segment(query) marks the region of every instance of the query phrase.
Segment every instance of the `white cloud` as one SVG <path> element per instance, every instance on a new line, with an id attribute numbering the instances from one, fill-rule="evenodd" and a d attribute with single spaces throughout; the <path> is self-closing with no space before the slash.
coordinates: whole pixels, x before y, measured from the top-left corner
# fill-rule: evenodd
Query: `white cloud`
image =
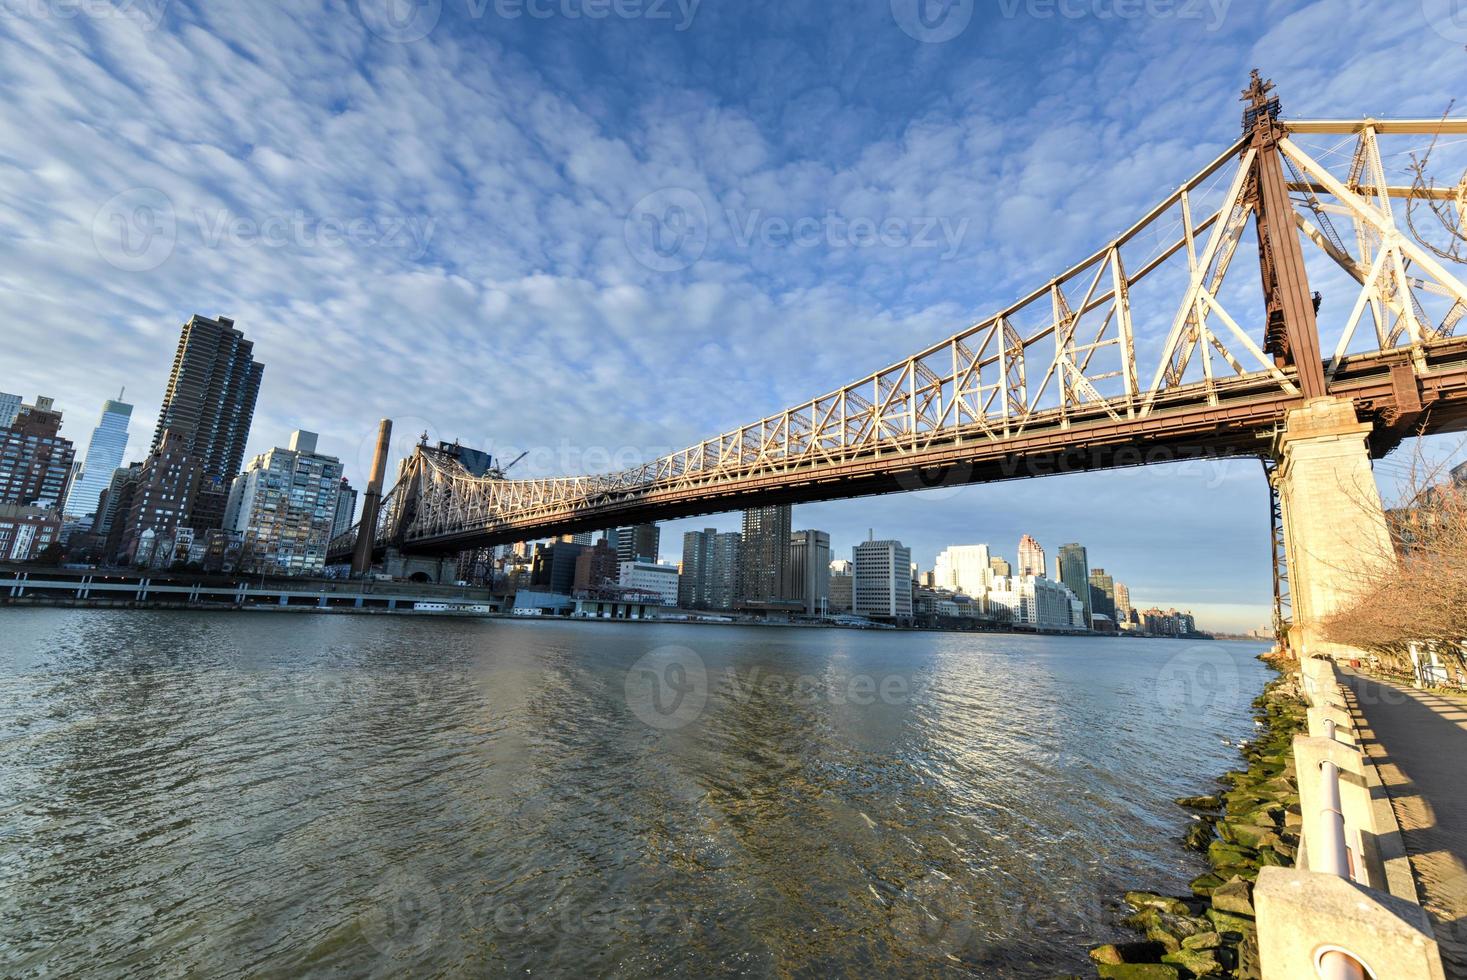
<path id="1" fill-rule="evenodd" d="M 679 446 L 833 388 L 982 317 L 1108 239 L 1234 138 L 1247 49 L 1277 76 L 1287 108 L 1340 114 L 1396 108 L 1434 114 L 1462 74 L 1453 45 L 1419 45 L 1420 26 L 1346 3 L 1317 3 L 1261 29 L 1237 8 L 1217 32 L 1155 21 L 1113 25 L 1018 20 L 974 26 L 948 45 L 914 45 L 878 11 L 701 9 L 693 29 L 677 36 L 645 23 L 445 23 L 417 44 L 385 44 L 366 31 L 345 2 L 289 9 L 177 1 L 156 31 L 124 18 L 40 22 L 0 16 L 0 319 L 5 335 L 0 388 L 58 395 L 74 436 L 122 383 L 137 402 L 133 446 L 146 443 L 179 325 L 191 313 L 233 315 L 268 366 L 251 451 L 282 441 L 295 426 L 317 429 L 361 481 L 356 449 L 382 415 L 428 420 L 441 436 L 506 445 Z M 1184 529 L 1198 548 L 1241 522 L 1258 534 L 1255 510 L 1164 477 L 1120 475 L 1126 494 L 1079 509 L 1065 480 L 969 491 L 933 505 L 917 497 L 821 506 L 839 536 L 884 514 L 927 555 L 943 542 L 922 527 L 975 539 L 1002 530 L 995 510 L 1033 499 L 1033 513 L 1073 512 L 1066 539 L 1152 523 Z M 955 250 L 740 242 L 727 212 L 743 217 L 944 218 L 966 229 Z M 628 208 L 663 187 L 690 188 L 709 206 L 709 249 L 683 272 L 658 273 L 638 263 L 623 241 Z M 92 241 L 100 207 L 136 187 L 166 191 L 178 229 L 170 257 L 156 268 L 129 273 L 107 265 Z M 1228 601 L 1262 602 L 1268 579 L 1256 541 L 1225 567 L 1237 583 Z M 375 241 L 392 221 L 413 221 L 426 240 L 408 248 Z M 1139 570 L 1149 559 L 1135 531 L 1113 543 Z M 356 222 L 371 234 L 324 245 L 321 230 Z M 1178 580 L 1200 591 L 1208 576 L 1177 567 Z M 269 222 L 289 226 L 278 243 L 261 239 Z M 1133 487 L 1156 494 L 1138 514 Z"/>

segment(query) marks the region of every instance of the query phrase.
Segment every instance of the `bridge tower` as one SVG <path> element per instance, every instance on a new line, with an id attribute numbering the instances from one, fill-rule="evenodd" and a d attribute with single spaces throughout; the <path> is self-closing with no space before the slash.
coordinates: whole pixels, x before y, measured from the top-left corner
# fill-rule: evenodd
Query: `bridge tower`
<path id="1" fill-rule="evenodd" d="M 363 500 L 363 507 L 352 563 L 352 576 L 363 576 L 371 571 L 375 536 L 382 497 L 387 461 L 390 451 L 392 424 L 391 419 L 381 419 L 379 425 L 378 436 L 368 485 Z"/>
<path id="2" fill-rule="evenodd" d="M 1372 467 L 1369 442 L 1373 424 L 1359 420 L 1351 399 L 1329 395 L 1314 306 L 1278 143 L 1286 136 L 1272 83 L 1262 79 L 1256 69 L 1245 92 L 1244 131 L 1255 154 L 1250 191 L 1254 198 L 1261 277 L 1267 318 L 1265 346 L 1281 369 L 1294 369 L 1303 404 L 1289 411 L 1272 447 L 1276 463 L 1271 482 L 1278 499 L 1293 621 L 1284 640 L 1300 658 L 1318 654 L 1348 657 L 1355 651 L 1323 640 L 1322 627 L 1330 615 L 1360 597 L 1380 574 L 1390 574 L 1392 545 Z"/>

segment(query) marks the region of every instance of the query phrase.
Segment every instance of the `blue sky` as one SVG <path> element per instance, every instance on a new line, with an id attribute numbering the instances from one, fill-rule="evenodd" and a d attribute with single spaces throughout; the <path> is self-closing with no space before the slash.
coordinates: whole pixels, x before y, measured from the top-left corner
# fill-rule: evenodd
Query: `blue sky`
<path id="1" fill-rule="evenodd" d="M 343 0 L 285 5 L 163 0 L 0 0 L 0 390 L 56 396 L 73 438 L 83 442 L 103 399 L 128 386 L 135 456 L 151 432 L 179 326 L 192 312 L 233 316 L 267 367 L 250 450 L 283 443 L 293 428 L 314 429 L 360 485 L 376 419 L 506 453 L 533 451 L 517 473 L 580 472 L 671 450 L 851 381 L 994 311 L 1104 243 L 1235 139 L 1247 69 L 1260 66 L 1296 116 L 1438 115 L 1463 88 L 1467 20 L 1452 20 L 1450 0 L 1404 0 L 1383 18 L 1380 4 L 1137 0 L 815 3 L 706 0 Z M 988 542 L 1011 559 L 1020 533 L 1031 532 L 1050 550 L 1077 539 L 1143 603 L 1190 607 L 1214 627 L 1247 628 L 1265 621 L 1270 587 L 1264 482 L 1254 461 L 1063 477 L 799 507 L 795 526 L 830 529 L 839 554 L 872 530 L 907 541 L 925 568 L 944 544 Z M 687 202 L 692 246 L 661 256 L 639 230 L 643 210 Z M 675 556 L 683 528 L 738 523 L 728 515 L 666 525 L 663 554 Z"/>

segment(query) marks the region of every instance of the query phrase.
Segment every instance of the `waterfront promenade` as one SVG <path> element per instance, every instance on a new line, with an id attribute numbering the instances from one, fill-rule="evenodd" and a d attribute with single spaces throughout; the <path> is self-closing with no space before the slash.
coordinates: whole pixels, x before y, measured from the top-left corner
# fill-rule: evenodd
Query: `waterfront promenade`
<path id="1" fill-rule="evenodd" d="M 1467 979 L 1467 823 L 1463 816 L 1467 811 L 1467 701 L 1407 688 L 1343 668 L 1341 677 L 1353 692 L 1356 708 L 1362 717 L 1361 744 L 1376 765 L 1393 804 L 1420 893 L 1422 904 L 1431 916 L 1448 976 Z"/>

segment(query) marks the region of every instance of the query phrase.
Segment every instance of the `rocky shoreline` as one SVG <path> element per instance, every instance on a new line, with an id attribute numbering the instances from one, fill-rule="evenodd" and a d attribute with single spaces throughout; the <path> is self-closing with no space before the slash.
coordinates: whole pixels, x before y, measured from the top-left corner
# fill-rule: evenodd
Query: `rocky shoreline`
<path id="1" fill-rule="evenodd" d="M 1121 921 L 1145 937 L 1137 941 L 1101 945 L 1089 951 L 1099 977 L 1117 980 L 1167 980 L 1196 977 L 1255 979 L 1260 977 L 1252 891 L 1260 866 L 1292 866 L 1298 842 L 1300 819 L 1298 790 L 1292 756 L 1292 738 L 1307 729 L 1305 707 L 1286 668 L 1253 703 L 1259 736 L 1243 748 L 1247 770 L 1229 772 L 1219 779 L 1218 794 L 1178 798 L 1177 804 L 1193 812 L 1195 822 L 1182 843 L 1190 849 L 1205 852 L 1212 869 L 1191 881 L 1191 896 L 1174 897 L 1141 891 L 1126 892 L 1125 902 L 1135 911 Z"/>

